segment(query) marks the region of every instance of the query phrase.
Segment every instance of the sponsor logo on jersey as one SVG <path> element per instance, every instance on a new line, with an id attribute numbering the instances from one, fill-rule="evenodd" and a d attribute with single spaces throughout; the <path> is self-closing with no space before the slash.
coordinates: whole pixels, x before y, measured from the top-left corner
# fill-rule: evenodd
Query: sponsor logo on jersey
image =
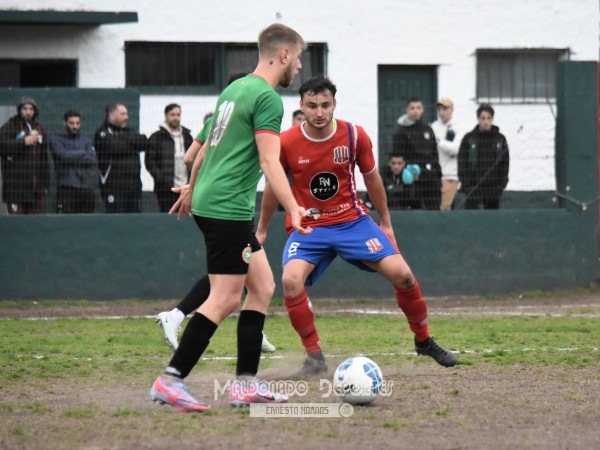
<path id="1" fill-rule="evenodd" d="M 348 163 L 349 159 L 349 148 L 345 146 L 341 146 L 334 148 L 333 153 L 334 153 L 334 157 L 333 159 L 335 164 L 343 164 Z"/>
<path id="2" fill-rule="evenodd" d="M 312 177 L 310 184 L 310 189 L 312 196 L 321 201 L 327 200 L 335 196 L 339 188 L 338 178 L 335 174 L 326 172 L 321 172 Z"/>
<path id="3" fill-rule="evenodd" d="M 302 156 L 301 155 L 298 159 L 298 164 L 306 164 L 310 163 L 310 159 L 306 159 Z"/>
<path id="4" fill-rule="evenodd" d="M 377 238 L 371 238 L 365 242 L 365 244 L 369 250 L 370 253 L 376 253 L 384 248 L 383 247 L 383 246 Z"/>
<path id="5" fill-rule="evenodd" d="M 318 220 L 320 217 L 321 213 L 319 209 L 315 208 L 310 208 L 306 210 L 306 216 L 315 220 Z"/>

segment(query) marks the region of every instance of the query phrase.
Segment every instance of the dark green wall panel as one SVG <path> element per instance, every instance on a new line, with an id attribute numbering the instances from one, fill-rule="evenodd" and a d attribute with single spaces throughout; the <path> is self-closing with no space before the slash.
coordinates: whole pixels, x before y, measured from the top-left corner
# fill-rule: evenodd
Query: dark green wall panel
<path id="1" fill-rule="evenodd" d="M 172 216 L 157 214 L 134 215 L 76 215 L 0 217 L 0 235 L 2 239 L 2 258 L 0 264 L 0 299 L 65 299 L 180 298 L 205 269 L 204 246 L 201 235 L 191 220 L 178 221 Z M 426 212 L 395 212 L 393 218 L 397 241 L 407 261 L 420 281 L 426 296 L 490 294 L 571 288 L 587 285 L 598 278 L 599 268 L 595 246 L 590 245 L 597 229 L 589 224 L 594 212 L 574 213 L 563 210 L 542 209 L 538 210 L 476 211 L 457 211 L 449 214 Z M 337 259 L 325 275 L 309 292 L 314 296 L 341 298 L 366 297 L 392 297 L 393 293 L 389 283 L 379 275 L 360 271 Z M 281 254 L 285 240 L 282 213 L 275 213 L 266 249 L 274 271 L 280 296 Z"/>

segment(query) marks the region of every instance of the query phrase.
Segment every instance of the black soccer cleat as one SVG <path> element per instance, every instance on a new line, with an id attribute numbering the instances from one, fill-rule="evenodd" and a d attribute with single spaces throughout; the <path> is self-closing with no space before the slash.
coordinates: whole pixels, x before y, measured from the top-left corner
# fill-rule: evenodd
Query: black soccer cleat
<path id="1" fill-rule="evenodd" d="M 320 352 L 316 353 L 310 353 L 307 357 L 302 368 L 299 373 L 299 375 L 306 376 L 310 376 L 319 374 L 327 372 L 328 368 L 325 362 L 324 355 Z"/>
<path id="2" fill-rule="evenodd" d="M 452 367 L 458 363 L 458 359 L 455 354 L 437 344 L 431 336 L 424 341 L 418 342 L 415 337 L 415 349 L 417 354 L 431 356 L 439 364 L 445 367 Z"/>

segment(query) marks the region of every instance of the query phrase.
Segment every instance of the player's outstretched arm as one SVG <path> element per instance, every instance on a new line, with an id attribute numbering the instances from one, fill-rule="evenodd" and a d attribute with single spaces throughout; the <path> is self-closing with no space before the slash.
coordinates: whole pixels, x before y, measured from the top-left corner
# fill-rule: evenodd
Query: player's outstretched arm
<path id="1" fill-rule="evenodd" d="M 381 177 L 377 170 L 373 169 L 372 171 L 366 174 L 362 174 L 368 194 L 372 202 L 374 207 L 378 214 L 380 219 L 380 226 L 385 233 L 391 239 L 395 241 L 395 238 L 391 221 L 391 218 L 387 204 L 387 198 Z"/>
<path id="2" fill-rule="evenodd" d="M 276 198 L 283 206 L 290 216 L 293 228 L 297 231 L 303 234 L 309 234 L 312 230 L 310 227 L 304 228 L 301 225 L 302 218 L 305 214 L 304 208 L 301 208 L 297 203 L 292 194 L 289 184 L 279 160 L 280 152 L 280 140 L 279 136 L 268 133 L 260 133 L 255 137 L 259 154 L 261 168 Z"/>

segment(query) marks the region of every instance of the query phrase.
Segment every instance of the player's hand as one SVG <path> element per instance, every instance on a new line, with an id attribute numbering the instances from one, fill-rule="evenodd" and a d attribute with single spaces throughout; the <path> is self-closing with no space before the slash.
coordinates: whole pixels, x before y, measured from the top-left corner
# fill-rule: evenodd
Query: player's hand
<path id="1" fill-rule="evenodd" d="M 258 230 L 258 228 L 255 234 L 255 235 L 258 241 L 262 246 L 266 240 L 267 235 L 267 231 L 265 230 Z"/>
<path id="2" fill-rule="evenodd" d="M 309 234 L 313 231 L 311 226 L 306 227 L 302 227 L 301 224 L 302 219 L 307 215 L 305 208 L 301 207 L 296 208 L 298 209 L 294 209 L 289 212 L 290 220 L 291 218 L 291 223 L 295 231 L 299 232 L 301 234 Z"/>
<path id="3" fill-rule="evenodd" d="M 381 224 L 380 227 L 382 230 L 388 237 L 392 242 L 396 243 L 396 241 L 392 225 L 390 224 Z"/>
<path id="4" fill-rule="evenodd" d="M 178 220 L 181 220 L 182 216 L 186 215 L 191 218 L 192 190 L 190 185 L 187 184 L 180 187 L 175 187 L 171 188 L 172 192 L 179 193 L 180 195 L 178 199 L 174 204 L 169 211 L 169 214 L 174 214 L 175 212 L 179 213 L 177 214 Z"/>

